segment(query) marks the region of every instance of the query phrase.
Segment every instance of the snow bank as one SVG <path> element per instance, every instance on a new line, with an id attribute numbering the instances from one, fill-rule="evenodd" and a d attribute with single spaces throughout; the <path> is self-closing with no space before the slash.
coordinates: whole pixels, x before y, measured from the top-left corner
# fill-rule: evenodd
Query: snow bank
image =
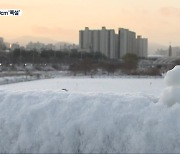
<path id="1" fill-rule="evenodd" d="M 180 103 L 180 66 L 178 65 L 179 66 L 175 66 L 172 70 L 168 71 L 166 75 L 164 80 L 165 80 L 166 87 L 162 93 L 160 98 L 160 102 L 165 104 L 169 106 L 171 106 L 175 104 L 176 103 Z"/>
<path id="2" fill-rule="evenodd" d="M 79 153 L 161 153 L 180 153 L 180 118 L 176 118 L 180 116 L 180 104 L 177 104 L 170 108 L 165 105 L 157 103 L 158 99 L 152 96 L 139 93 L 126 93 L 122 94 L 102 93 L 72 93 L 56 91 L 57 92 L 45 91 L 19 92 L 0 91 L 0 153 Z"/>
<path id="3" fill-rule="evenodd" d="M 172 70 L 168 71 L 165 77 L 165 82 L 167 86 L 176 86 L 174 87 L 179 86 L 180 86 L 180 65 L 176 65 L 178 66 L 175 66 Z"/>

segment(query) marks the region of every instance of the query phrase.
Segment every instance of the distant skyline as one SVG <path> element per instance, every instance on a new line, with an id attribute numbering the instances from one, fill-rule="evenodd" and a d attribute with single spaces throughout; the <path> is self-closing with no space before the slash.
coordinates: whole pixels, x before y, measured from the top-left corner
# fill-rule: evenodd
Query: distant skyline
<path id="1" fill-rule="evenodd" d="M 150 42 L 159 43 L 157 44 L 167 45 L 171 42 L 172 45 L 176 46 L 180 45 L 180 0 L 108 0 L 0 0 L 0 9 L 22 9 L 23 13 L 21 17 L 16 17 L 0 16 L 0 36 L 4 37 L 6 41 L 12 40 L 23 36 L 44 37 L 59 41 L 67 42 L 78 43 L 79 37 L 79 30 L 84 29 L 86 26 L 92 29 L 98 29 L 104 26 L 117 30 L 121 27 L 131 29 L 129 30 L 135 31 L 137 35 L 141 35 L 148 38 Z"/>

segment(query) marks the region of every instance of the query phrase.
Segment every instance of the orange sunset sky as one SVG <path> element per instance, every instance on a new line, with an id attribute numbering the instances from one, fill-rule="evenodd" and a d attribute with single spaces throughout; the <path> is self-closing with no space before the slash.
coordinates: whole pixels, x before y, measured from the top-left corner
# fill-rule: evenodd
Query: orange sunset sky
<path id="1" fill-rule="evenodd" d="M 59 41 L 66 41 L 74 43 L 78 43 L 79 31 L 80 29 L 84 29 L 85 26 L 95 29 L 101 28 L 102 26 L 106 26 L 106 28 L 112 28 L 116 30 L 120 27 L 127 28 L 131 30 L 148 38 L 149 42 L 153 42 L 165 45 L 168 45 L 170 41 L 174 45 L 180 45 L 180 0 L 0 0 L 0 9 L 22 9 L 23 13 L 22 16 L 17 17 L 5 16 L 0 16 L 0 36 L 4 37 L 5 41 L 7 41 L 23 36 L 46 37 Z"/>

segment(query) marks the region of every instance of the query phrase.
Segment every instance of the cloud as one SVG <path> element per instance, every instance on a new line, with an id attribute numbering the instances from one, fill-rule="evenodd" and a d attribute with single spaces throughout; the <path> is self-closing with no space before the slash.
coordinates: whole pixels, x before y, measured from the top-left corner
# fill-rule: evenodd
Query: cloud
<path id="1" fill-rule="evenodd" d="M 163 7 L 161 8 L 160 8 L 159 12 L 162 14 L 160 15 L 167 16 L 165 17 L 170 16 L 180 17 L 180 9 L 176 7 Z"/>

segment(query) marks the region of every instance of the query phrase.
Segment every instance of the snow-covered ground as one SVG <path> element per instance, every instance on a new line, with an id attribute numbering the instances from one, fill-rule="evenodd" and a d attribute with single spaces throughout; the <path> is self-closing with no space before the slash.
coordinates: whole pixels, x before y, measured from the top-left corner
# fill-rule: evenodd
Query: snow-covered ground
<path id="1" fill-rule="evenodd" d="M 102 93 L 118 93 L 116 94 L 125 93 L 141 93 L 150 94 L 154 95 L 158 97 L 165 86 L 162 78 L 156 78 L 158 79 L 152 78 L 101 78 L 79 77 L 71 78 L 73 77 L 65 78 L 61 77 L 63 78 L 49 79 L 26 82 L 10 84 L 11 85 L 4 85 L 0 86 L 0 90 L 22 91 L 43 91 L 41 90 L 61 91 L 62 93 L 62 89 L 67 89 L 69 93 L 76 92 L 83 92 Z"/>
<path id="2" fill-rule="evenodd" d="M 5 85 L 0 86 L 0 152 L 21 153 L 113 153 L 180 153 L 180 118 L 180 104 L 177 103 L 170 107 L 158 100 L 165 86 L 163 79 L 127 78 L 74 78 L 64 78 L 50 79 Z M 69 91 L 61 90 L 65 89 Z"/>

